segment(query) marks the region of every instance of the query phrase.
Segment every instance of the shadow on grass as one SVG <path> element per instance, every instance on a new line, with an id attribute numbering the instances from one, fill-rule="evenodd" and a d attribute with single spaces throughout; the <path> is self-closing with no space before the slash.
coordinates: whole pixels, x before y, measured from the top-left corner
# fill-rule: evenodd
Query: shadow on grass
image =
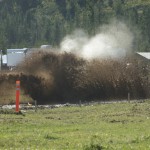
<path id="1" fill-rule="evenodd" d="M 58 137 L 47 134 L 44 136 L 45 139 L 50 140 L 56 140 L 60 138 Z"/>
<path id="2" fill-rule="evenodd" d="M 84 146 L 84 150 L 101 150 L 106 149 L 104 147 L 99 144 L 90 143 L 92 144 Z"/>

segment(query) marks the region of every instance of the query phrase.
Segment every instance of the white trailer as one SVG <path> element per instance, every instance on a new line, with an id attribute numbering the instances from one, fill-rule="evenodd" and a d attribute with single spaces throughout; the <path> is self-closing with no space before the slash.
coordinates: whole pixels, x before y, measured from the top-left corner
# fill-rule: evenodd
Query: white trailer
<path id="1" fill-rule="evenodd" d="M 22 62 L 25 58 L 27 50 L 27 48 L 22 48 L 24 49 L 7 49 L 7 65 L 9 68 L 13 68 L 14 67 L 18 64 Z"/>

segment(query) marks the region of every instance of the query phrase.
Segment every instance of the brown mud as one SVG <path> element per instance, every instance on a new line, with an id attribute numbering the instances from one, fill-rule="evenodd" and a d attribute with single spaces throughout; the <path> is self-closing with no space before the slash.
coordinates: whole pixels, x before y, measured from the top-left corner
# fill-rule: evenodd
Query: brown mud
<path id="1" fill-rule="evenodd" d="M 100 59 L 86 60 L 80 57 L 70 53 L 64 53 L 60 54 L 52 52 L 44 52 L 40 52 L 34 53 L 28 57 L 12 71 L 1 72 L 0 77 L 0 96 L 5 97 L 6 101 L 10 98 L 6 98 L 10 93 L 14 93 L 15 81 L 20 79 L 21 83 L 21 89 L 23 94 L 27 95 L 34 100 L 37 100 L 38 104 L 57 103 L 78 103 L 80 100 L 85 101 L 100 100 L 122 99 L 126 99 L 129 92 L 130 92 L 130 98 L 133 99 L 149 98 L 149 83 L 148 79 L 149 75 L 149 69 L 146 63 L 140 62 L 135 58 L 131 57 L 127 57 L 123 59 L 119 60 L 105 59 Z"/>

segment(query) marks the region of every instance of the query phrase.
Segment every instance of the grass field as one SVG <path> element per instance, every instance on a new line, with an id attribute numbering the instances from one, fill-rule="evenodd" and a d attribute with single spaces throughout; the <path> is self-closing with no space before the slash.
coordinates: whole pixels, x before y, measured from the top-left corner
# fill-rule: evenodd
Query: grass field
<path id="1" fill-rule="evenodd" d="M 54 150 L 52 149 L 59 150 L 99 150 L 104 149 L 113 150 L 126 150 L 130 149 L 139 150 L 146 150 L 150 149 L 150 100 L 142 103 L 122 103 L 104 104 L 85 106 L 79 107 L 79 106 L 50 109 L 37 110 L 37 113 L 32 110 L 28 110 L 21 115 L 14 114 L 12 110 L 1 110 L 0 119 L 0 150 L 6 149 L 17 150 L 27 149 L 30 150 Z"/>

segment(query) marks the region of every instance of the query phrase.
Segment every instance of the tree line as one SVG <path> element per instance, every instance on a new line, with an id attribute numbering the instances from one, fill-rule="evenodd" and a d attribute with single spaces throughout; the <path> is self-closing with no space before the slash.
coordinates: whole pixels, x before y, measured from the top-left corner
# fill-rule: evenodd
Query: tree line
<path id="1" fill-rule="evenodd" d="M 96 34 L 97 28 L 101 25 L 109 23 L 112 18 L 123 21 L 127 24 L 134 34 L 134 51 L 150 51 L 150 32 L 149 28 L 150 20 L 150 4 L 149 0 L 141 1 L 143 0 L 43 0 L 1 0 L 0 3 L 0 49 L 6 50 L 8 48 L 31 47 L 37 47 L 43 44 L 50 44 L 55 46 L 59 45 L 64 36 L 72 31 L 77 28 L 82 28 L 90 35 Z"/>

